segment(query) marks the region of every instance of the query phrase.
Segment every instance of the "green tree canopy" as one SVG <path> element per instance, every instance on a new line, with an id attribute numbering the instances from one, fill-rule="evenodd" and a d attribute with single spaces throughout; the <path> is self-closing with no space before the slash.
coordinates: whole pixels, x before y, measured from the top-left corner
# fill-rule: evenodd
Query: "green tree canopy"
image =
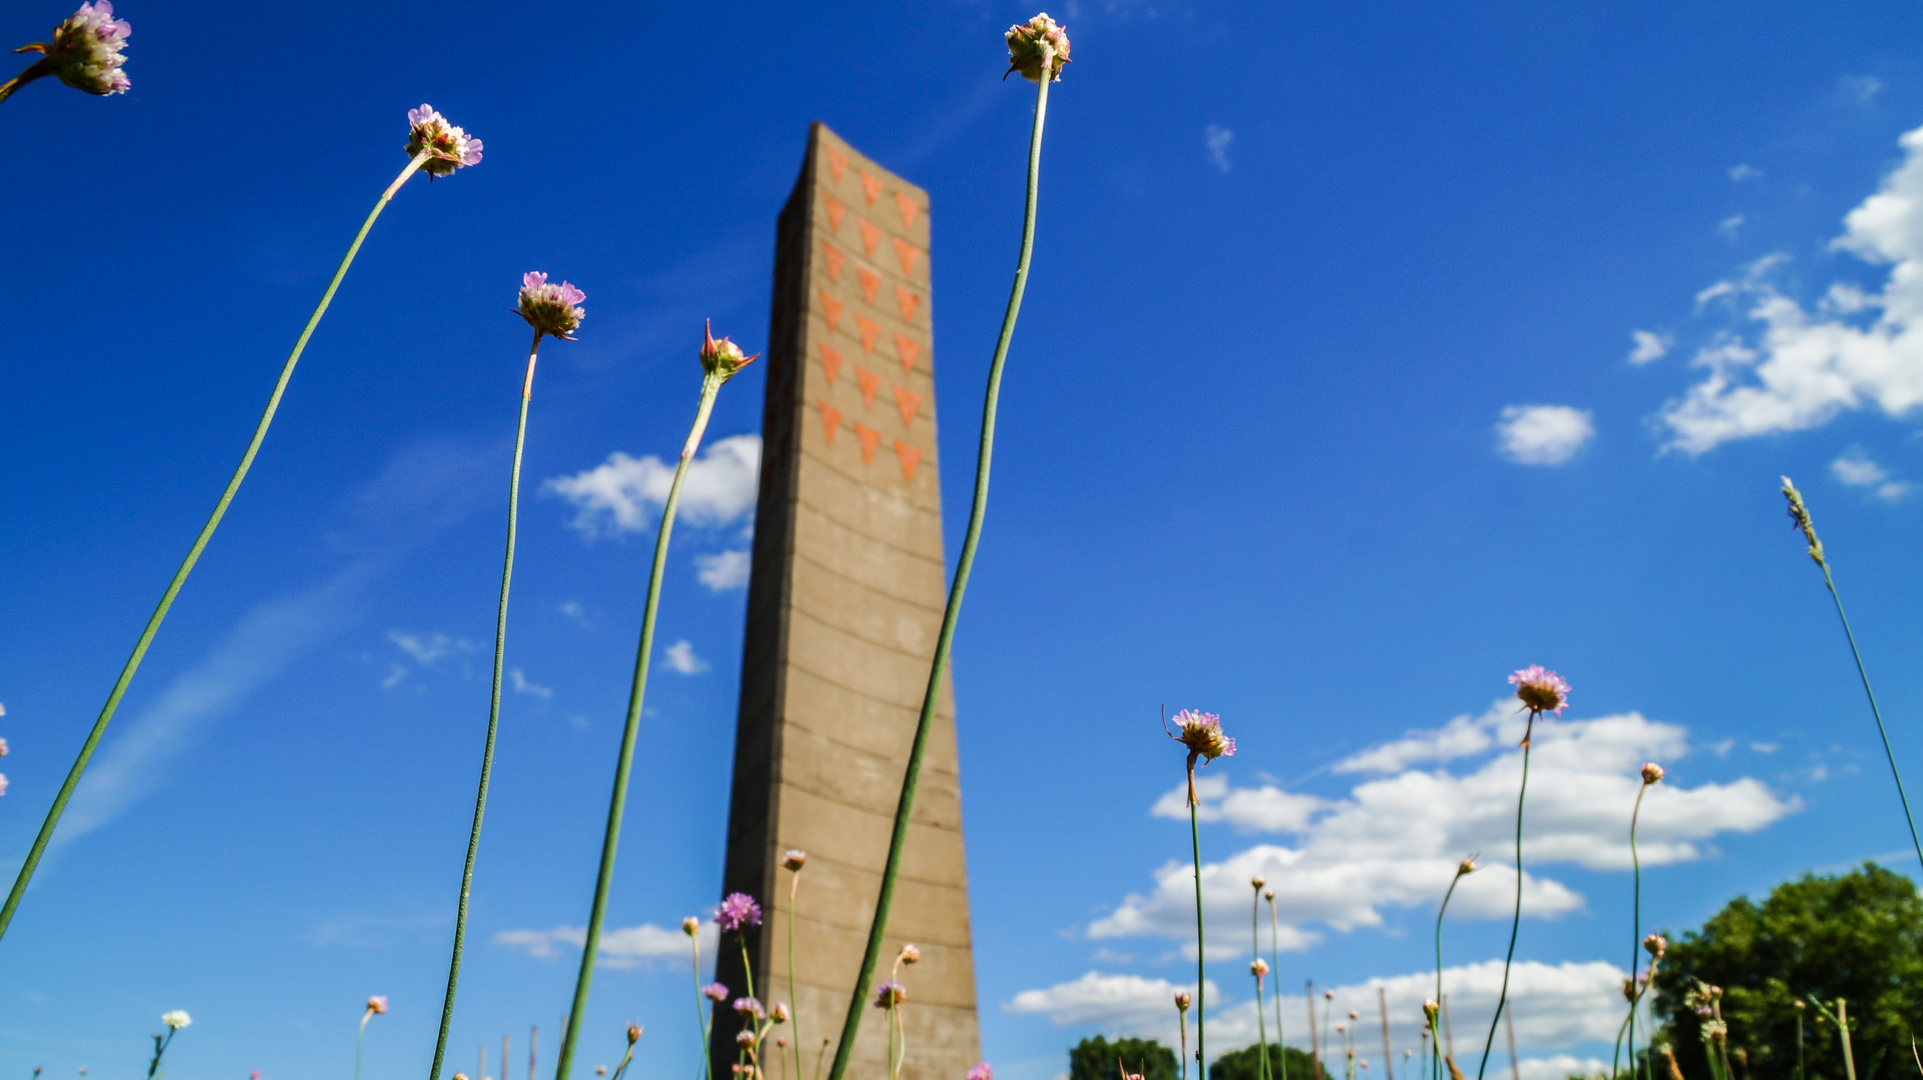
<path id="1" fill-rule="evenodd" d="M 1070 1050 L 1070 1080 L 1119 1080 L 1118 1059 L 1125 1064 L 1131 1073 L 1139 1073 L 1146 1080 L 1178 1080 L 1179 1070 L 1176 1052 L 1156 1041 L 1136 1038 L 1122 1038 L 1112 1041 L 1099 1035 L 1083 1040 Z"/>
<path id="2" fill-rule="evenodd" d="M 1223 1055 L 1209 1066 L 1209 1080 L 1263 1080 L 1259 1073 L 1260 1045 L 1251 1045 Z M 1316 1070 L 1313 1056 L 1305 1051 L 1270 1043 L 1268 1047 L 1270 1062 L 1270 1080 L 1283 1080 L 1285 1062 L 1287 1080 L 1313 1080 Z"/>
<path id="3" fill-rule="evenodd" d="M 1846 1000 L 1858 1080 L 1893 1080 L 1911 1075 L 1910 1034 L 1923 1028 L 1923 902 L 1910 878 L 1866 862 L 1860 869 L 1838 876 L 1807 876 L 1778 885 L 1760 905 L 1745 897 L 1731 902 L 1696 931 L 1672 940 L 1656 979 L 1655 1009 L 1664 1026 L 1659 1041 L 1668 1042 L 1689 1080 L 1706 1080 L 1711 1074 L 1699 1032 L 1699 1017 L 1683 1001 L 1695 978 L 1725 990 L 1721 1003 L 1730 1053 L 1746 1050 L 1747 1068 L 1734 1064 L 1732 1080 L 1797 1080 L 1797 999 Z M 1802 1012 L 1808 1080 L 1844 1080 L 1841 1046 L 1834 1025 L 1820 1021 L 1814 1007 Z"/>

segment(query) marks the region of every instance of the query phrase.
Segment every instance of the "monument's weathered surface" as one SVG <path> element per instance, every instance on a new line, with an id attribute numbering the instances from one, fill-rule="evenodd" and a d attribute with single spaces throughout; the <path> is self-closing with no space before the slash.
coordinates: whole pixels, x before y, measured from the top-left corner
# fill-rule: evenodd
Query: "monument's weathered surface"
<path id="1" fill-rule="evenodd" d="M 870 927 L 894 811 L 941 618 L 946 589 L 936 453 L 926 193 L 867 160 L 823 125 L 815 124 L 796 188 L 779 218 L 763 427 L 764 450 L 755 530 L 724 888 L 756 896 L 766 910 L 764 926 L 748 938 L 757 991 L 765 1003 L 788 998 L 788 880 L 780 858 L 790 848 L 808 852 L 794 928 L 798 1018 L 808 1076 L 825 1039 L 838 1037 Z M 878 981 L 902 942 L 917 943 L 923 962 L 906 971 L 909 1080 L 956 1080 L 980 1058 L 952 696 L 944 685 L 930 739 Z M 885 1077 L 886 1026 L 873 1010 L 865 1018 L 851 1076 Z M 712 1052 L 717 1077 L 728 1077 L 740 1021 L 725 1005 L 716 1009 Z M 737 994 L 745 992 L 738 948 L 724 941 L 716 976 Z"/>

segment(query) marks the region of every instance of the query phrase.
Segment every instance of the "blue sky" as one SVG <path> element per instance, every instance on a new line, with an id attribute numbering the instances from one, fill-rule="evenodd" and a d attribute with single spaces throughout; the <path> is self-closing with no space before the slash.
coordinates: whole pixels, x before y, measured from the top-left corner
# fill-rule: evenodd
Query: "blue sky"
<path id="1" fill-rule="evenodd" d="M 1510 669 L 1543 662 L 1575 684 L 1571 713 L 1540 737 L 1517 1025 L 1530 1080 L 1588 1060 L 1631 935 L 1621 836 L 1641 759 L 1671 767 L 1647 808 L 1644 924 L 1678 929 L 1792 874 L 1914 858 L 1833 612 L 1775 493 L 1784 472 L 1810 496 L 1906 766 L 1923 778 L 1923 676 L 1905 659 L 1923 624 L 1912 561 L 1922 485 L 1923 296 L 1923 78 L 1913 6 L 1605 3 L 1327 6 L 1079 0 L 1061 7 L 1076 61 L 1052 97 L 1035 268 L 1005 387 L 992 509 L 955 655 L 984 1052 L 1010 1080 L 1049 1080 L 1084 1033 L 1167 1030 L 1166 994 L 1193 974 L 1166 884 L 1187 863 L 1187 825 L 1165 811 L 1182 765 L 1154 720 L 1161 704 L 1220 712 L 1242 751 L 1214 767 L 1203 851 L 1222 945 L 1220 1046 L 1248 1028 L 1238 934 L 1248 872 L 1285 882 L 1285 989 L 1311 978 L 1367 1010 L 1382 982 L 1402 1025 L 1427 966 L 1433 904 L 1457 858 L 1484 855 L 1447 931 L 1462 1030 L 1500 953 L 1514 719 L 1494 707 Z M 131 1075 L 163 1010 L 194 1013 L 169 1056 L 176 1076 L 305 1080 L 351 1069 L 353 1026 L 369 993 L 394 1003 L 368 1030 L 367 1080 L 426 1074 L 480 742 L 507 465 L 526 332 L 508 311 L 522 271 L 540 268 L 587 291 L 581 341 L 547 345 L 532 410 L 502 736 L 476 888 L 454 1063 L 539 1023 L 549 1062 L 589 894 L 652 536 L 644 463 L 633 466 L 638 531 L 552 482 L 676 452 L 695 398 L 700 319 L 757 351 L 765 342 L 773 226 L 814 118 L 930 191 L 950 552 L 963 522 L 979 395 L 1017 237 L 1030 94 L 1002 74 L 1001 29 L 1034 11 L 990 2 L 617 8 L 489 3 L 414 13 L 363 2 L 288 7 L 128 2 L 130 94 L 99 100 L 41 81 L 0 107 L 9 342 L 0 605 L 0 735 L 8 740 L 0 861 L 18 862 L 153 601 L 218 493 L 289 345 L 362 215 L 404 161 L 405 110 L 428 101 L 487 142 L 484 162 L 442 182 L 411 181 L 379 224 L 307 353 L 253 474 L 151 653 L 0 952 L 0 1068 Z M 627 929 L 596 982 L 585 1064 L 618 1057 L 620 1024 L 640 1020 L 648 1076 L 696 1069 L 688 966 L 653 936 L 717 900 L 744 593 L 728 565 L 751 523 L 739 495 L 759 418 L 759 370 L 723 393 L 695 515 L 678 531 L 609 926 Z M 12 3 L 3 17 L 18 42 L 40 39 L 65 10 Z"/>

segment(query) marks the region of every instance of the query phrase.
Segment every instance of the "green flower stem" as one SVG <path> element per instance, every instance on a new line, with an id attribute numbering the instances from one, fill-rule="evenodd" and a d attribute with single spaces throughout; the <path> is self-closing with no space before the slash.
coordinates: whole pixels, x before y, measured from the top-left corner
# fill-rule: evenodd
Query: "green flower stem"
<path id="1" fill-rule="evenodd" d="M 1271 1074 L 1267 1052 L 1266 1027 L 1266 1015 L 1263 1010 L 1262 997 L 1263 978 L 1256 976 L 1256 993 L 1260 1054 L 1258 1076 L 1266 1080 Z M 1252 899 L 1251 925 L 1252 955 L 1259 957 L 1259 921 L 1260 889 L 1258 886 Z"/>
<path id="2" fill-rule="evenodd" d="M 1281 1048 L 1280 1059 L 1281 1063 L 1280 1080 L 1288 1080 L 1288 1064 L 1282 1020 L 1279 963 L 1279 921 L 1275 902 L 1272 893 L 1266 897 L 1271 913 L 1271 963 L 1277 978 L 1277 990 L 1274 996 L 1274 1007 L 1277 1026 L 1277 1044 Z"/>
<path id="3" fill-rule="evenodd" d="M 54 67 L 50 59 L 43 58 L 24 70 L 18 75 L 4 83 L 0 83 L 0 101 L 5 101 L 19 88 L 40 78 L 53 74 Z"/>
<path id="4" fill-rule="evenodd" d="M 1442 930 L 1447 907 L 1455 889 L 1464 875 L 1460 863 L 1439 908 L 1436 924 L 1435 939 L 1436 969 L 1436 1000 L 1439 1011 L 1443 993 L 1443 975 Z M 1435 1031 L 1435 1019 L 1430 1017 L 1426 1020 L 1432 1031 L 1432 1053 L 1431 1072 L 1434 1077 L 1440 1078 L 1442 1053 L 1440 1032 Z"/>
<path id="5" fill-rule="evenodd" d="M 1516 835 L 1516 896 L 1511 936 L 1506 955 L 1502 982 L 1498 1002 L 1485 1043 L 1485 1047 L 1479 1067 L 1477 1080 L 1482 1080 L 1493 1044 L 1494 1035 L 1505 1005 L 1511 964 L 1519 931 L 1523 886 L 1522 841 L 1523 814 L 1535 713 L 1532 711 L 1523 742 L 1522 772 L 1519 790 Z"/>
<path id="6" fill-rule="evenodd" d="M 1263 980 L 1259 975 L 1256 979 L 1256 1000 L 1258 1019 L 1259 1040 L 1261 1063 L 1260 1075 L 1267 1078 L 1270 1074 L 1267 1050 L 1268 1044 L 1266 1038 L 1266 1015 L 1264 1011 L 1263 996 Z"/>
<path id="7" fill-rule="evenodd" d="M 1641 936 L 1640 931 L 1640 863 L 1636 843 L 1636 834 L 1641 804 L 1650 784 L 1646 781 L 1640 786 L 1633 810 L 1629 832 L 1629 845 L 1632 856 L 1633 875 L 1632 932 L 1632 961 L 1629 969 L 1632 986 L 1629 1014 L 1625 1022 L 1632 1077 L 1636 1073 L 1635 1054 L 1635 1022 L 1637 1005 L 1641 996 L 1634 983 L 1640 959 Z M 1612 1079 L 1619 1064 L 1619 1059 L 1612 1062 Z"/>
<path id="8" fill-rule="evenodd" d="M 584 1017 L 614 867 L 632 762 L 645 693 L 661 587 L 670 538 L 686 473 L 709 419 L 718 391 L 728 376 L 710 373 L 704 377 L 697 413 L 681 455 L 663 511 L 653 559 L 624 730 L 618 756 L 597 879 L 570 1016 L 576 1018 Z M 580 1023 L 569 1023 L 564 1032 L 556 1073 L 557 1080 L 568 1080 Z"/>
<path id="9" fill-rule="evenodd" d="M 795 945 L 795 907 L 801 869 L 792 870 L 790 893 L 790 901 L 787 912 L 787 939 L 788 981 L 790 989 L 789 1007 L 794 1055 L 796 1080 L 802 1080 L 802 1058 L 801 1035 L 799 1028 L 799 1005 L 797 992 L 794 951 Z"/>
<path id="10" fill-rule="evenodd" d="M 74 790 L 169 609 L 234 498 L 264 440 L 298 360 L 375 221 L 402 184 L 426 163 L 428 151 L 416 155 L 384 193 L 361 227 L 284 364 L 261 419 L 234 473 L 142 632 L 45 819 L 0 913 L 0 937 L 5 933 Z"/>
<path id="11" fill-rule="evenodd" d="M 1023 230 L 1015 278 L 992 359 L 985 398 L 977 470 L 969 520 L 939 632 L 914 738 L 909 755 L 870 931 L 829 1076 L 830 1080 L 843 1080 L 851 1062 L 860 1023 L 884 941 L 923 759 L 964 595 L 980 536 L 988 495 L 997 406 L 1004 364 L 1022 301 L 1032 251 L 1042 139 L 1049 82 L 1045 77 L 1039 84 L 1031 136 Z"/>
<path id="12" fill-rule="evenodd" d="M 1197 980 L 1195 1000 L 1197 1020 L 1197 1048 L 1196 1055 L 1198 1080 L 1207 1080 L 1204 1031 L 1205 985 L 1205 943 L 1203 901 L 1199 839 L 1198 809 L 1194 795 L 1193 756 L 1189 765 L 1189 802 L 1196 899 L 1197 947 Z"/>
<path id="13" fill-rule="evenodd" d="M 518 496 L 531 391 L 542 333 L 537 330 L 534 334 L 527 363 L 511 469 L 506 547 L 498 610 L 490 706 L 475 807 L 459 893 L 453 950 L 430 1080 L 439 1080 L 452 1018 L 461 963 L 472 880 L 488 792 L 499 718 L 509 595 L 514 561 L 518 515 Z"/>
<path id="14" fill-rule="evenodd" d="M 692 973 L 696 991 L 695 1002 L 697 1009 L 697 1017 L 704 1067 L 704 1075 L 708 1080 L 712 1080 L 712 1063 L 709 1051 L 710 1037 L 708 1022 L 711 1008 L 703 1005 L 705 999 L 699 977 L 699 951 L 698 934 L 690 935 L 692 947 Z"/>
<path id="15" fill-rule="evenodd" d="M 1919 862 L 1923 865 L 1923 841 L 1919 836 L 1886 729 L 1869 680 L 1866 669 L 1826 561 L 1818 562 L 1834 603 L 1870 706 L 1893 777 Z"/>
<path id="16" fill-rule="evenodd" d="M 360 1080 L 365 1030 L 368 1022 L 374 1013 L 370 1010 L 363 1015 L 359 1025 L 357 1035 L 355 1074 L 355 1080 Z"/>

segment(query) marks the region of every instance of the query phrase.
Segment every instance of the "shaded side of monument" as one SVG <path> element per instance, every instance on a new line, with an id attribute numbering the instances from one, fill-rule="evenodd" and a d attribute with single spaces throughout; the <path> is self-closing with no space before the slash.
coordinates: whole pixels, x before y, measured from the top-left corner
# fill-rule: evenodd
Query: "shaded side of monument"
<path id="1" fill-rule="evenodd" d="M 760 476 L 723 891 L 753 895 L 765 910 L 763 926 L 745 937 L 757 994 L 764 1004 L 790 1000 L 789 874 L 781 860 L 790 848 L 808 853 L 793 910 L 794 1019 L 773 1029 L 761 1053 L 764 1075 L 775 1080 L 778 1036 L 801 1045 L 804 1080 L 813 1080 L 818 1060 L 831 1061 L 852 993 L 872 920 L 901 784 L 941 620 L 946 590 L 934 416 L 927 194 L 879 167 L 818 122 L 812 126 L 801 175 L 778 221 Z M 944 683 L 935 715 L 876 984 L 883 980 L 902 943 L 915 942 L 923 960 L 903 970 L 908 1080 L 958 1080 L 980 1057 L 952 692 Z M 740 946 L 731 934 L 722 939 L 715 977 L 730 988 L 731 1002 L 715 1007 L 711 1054 L 716 1078 L 730 1078 L 741 1023 L 730 1004 L 746 992 Z M 888 1027 L 884 1013 L 866 1006 L 851 1076 L 885 1077 Z"/>

